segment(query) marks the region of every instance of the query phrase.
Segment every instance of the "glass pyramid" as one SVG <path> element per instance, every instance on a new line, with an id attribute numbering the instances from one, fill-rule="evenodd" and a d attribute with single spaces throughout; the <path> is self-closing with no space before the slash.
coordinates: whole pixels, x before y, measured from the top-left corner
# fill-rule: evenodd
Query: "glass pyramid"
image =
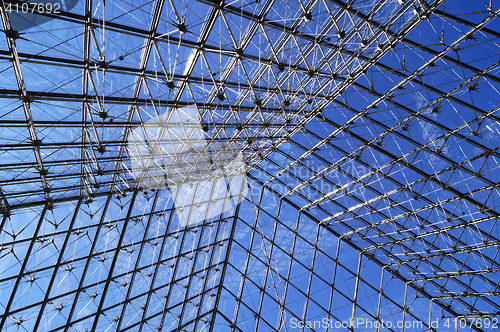
<path id="1" fill-rule="evenodd" d="M 53 0 L 49 2 L 0 0 L 0 268 L 0 331 L 239 331 L 498 331 L 500 317 L 500 118 L 500 0 Z"/>

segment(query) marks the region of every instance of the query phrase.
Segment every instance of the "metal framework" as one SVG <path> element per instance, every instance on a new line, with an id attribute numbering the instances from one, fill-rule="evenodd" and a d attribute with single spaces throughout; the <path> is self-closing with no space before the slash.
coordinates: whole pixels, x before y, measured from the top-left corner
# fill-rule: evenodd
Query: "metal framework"
<path id="1" fill-rule="evenodd" d="M 0 331 L 496 331 L 500 317 L 500 230 L 497 223 L 500 211 L 500 43 L 500 3 L 495 0 L 237 0 L 107 0 L 53 1 L 61 6 L 58 13 L 35 1 L 0 0 L 1 37 L 0 47 Z M 196 111 L 196 121 L 213 151 L 224 145 L 238 150 L 247 173 L 238 197 L 220 196 L 217 188 L 201 193 L 201 184 L 191 185 L 190 193 L 171 187 L 145 188 L 135 176 L 127 143 L 135 129 L 147 131 L 145 124 L 187 108 Z M 178 146 L 179 137 L 160 143 L 174 146 L 176 162 L 169 169 L 182 168 L 184 178 L 197 173 L 204 157 L 189 159 L 190 149 Z"/>

